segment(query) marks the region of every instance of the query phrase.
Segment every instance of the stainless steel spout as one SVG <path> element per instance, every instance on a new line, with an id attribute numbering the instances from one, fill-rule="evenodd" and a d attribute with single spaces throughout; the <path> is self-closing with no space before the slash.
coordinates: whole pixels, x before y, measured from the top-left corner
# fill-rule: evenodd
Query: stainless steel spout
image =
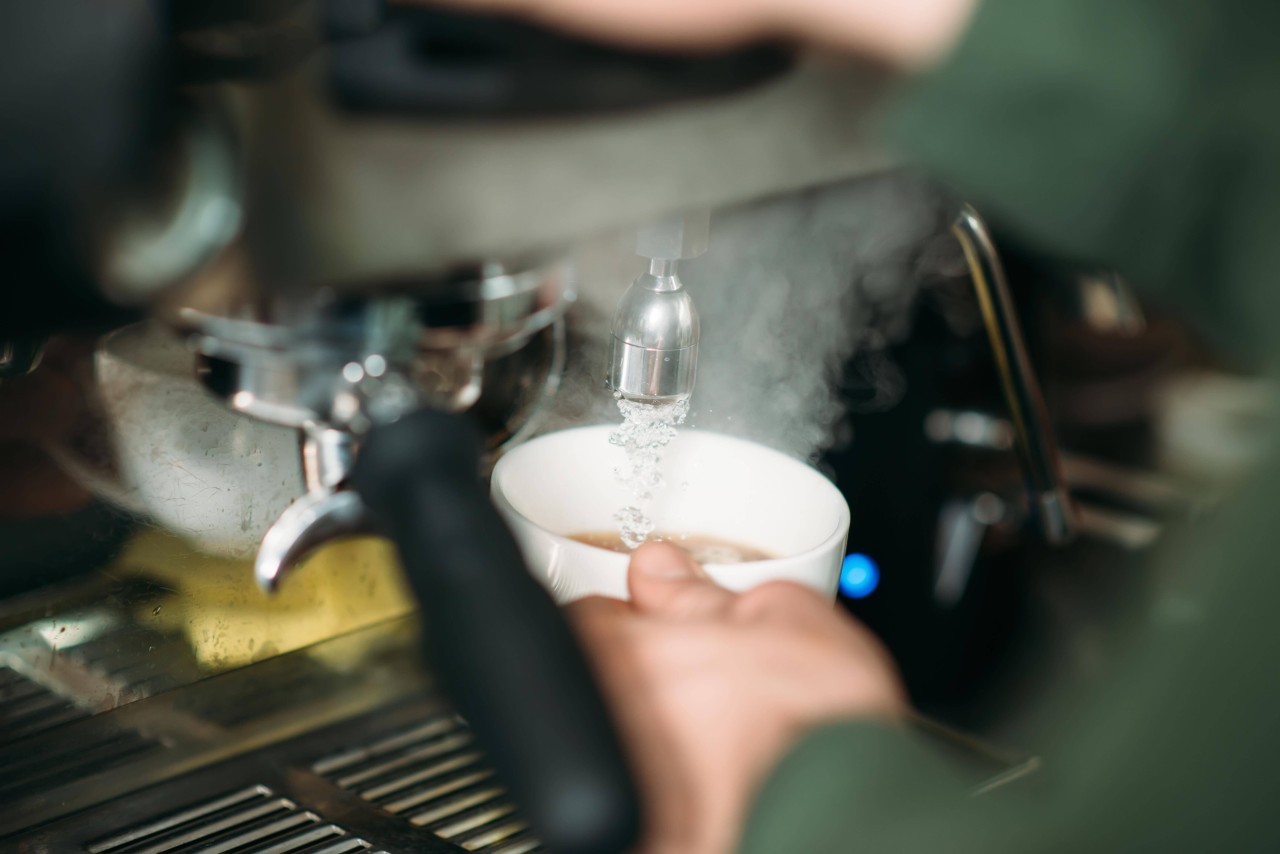
<path id="1" fill-rule="evenodd" d="M 691 395 L 696 377 L 698 342 L 700 331 L 698 315 L 692 299 L 676 274 L 674 261 L 652 261 L 649 271 L 640 277 L 628 288 L 619 305 L 613 321 L 610 386 L 626 398 L 652 402 L 673 401 Z"/>
<path id="2" fill-rule="evenodd" d="M 256 556 L 254 568 L 255 580 L 261 589 L 269 593 L 276 592 L 286 577 L 320 546 L 340 539 L 377 533 L 374 519 L 357 493 L 343 489 L 357 450 L 357 440 L 350 432 L 313 426 L 305 430 L 302 457 L 304 474 L 308 492 L 288 507 L 267 532 Z"/>
<path id="3" fill-rule="evenodd" d="M 650 259 L 649 269 L 634 281 L 623 296 L 613 318 L 609 379 L 610 386 L 622 397 L 653 403 L 672 402 L 690 396 L 695 385 L 700 327 L 697 310 L 678 273 L 679 261 L 703 255 L 708 245 L 709 214 L 704 212 L 670 218 L 641 230 L 637 238 L 637 254 Z"/>
<path id="4" fill-rule="evenodd" d="M 1057 446 L 1040 387 L 1032 368 L 1003 269 L 986 225 L 973 208 L 964 206 L 952 227 L 952 233 L 960 243 L 968 266 L 1012 421 L 1016 447 L 1026 473 L 1034 504 L 1046 539 L 1053 544 L 1067 543 L 1074 538 L 1078 527 L 1069 491 L 1062 473 Z"/>
<path id="5" fill-rule="evenodd" d="M 379 533 L 361 497 L 345 483 L 368 432 L 424 408 L 450 412 L 465 411 L 479 400 L 488 361 L 509 356 L 558 323 L 574 297 L 571 265 L 563 261 L 512 269 L 495 261 L 445 279 L 393 281 L 378 295 L 342 298 L 335 290 L 316 289 L 256 303 L 233 303 L 218 313 L 185 308 L 179 315 L 194 339 L 200 380 L 233 411 L 267 422 L 299 429 L 306 492 L 280 514 L 261 542 L 254 566 L 259 587 L 271 593 L 316 548 L 337 539 Z M 548 371 L 560 371 L 564 346 L 562 332 L 552 332 L 556 352 Z M 532 387 L 534 397 L 555 388 L 555 379 Z M 526 424 L 539 407 L 526 405 Z"/>

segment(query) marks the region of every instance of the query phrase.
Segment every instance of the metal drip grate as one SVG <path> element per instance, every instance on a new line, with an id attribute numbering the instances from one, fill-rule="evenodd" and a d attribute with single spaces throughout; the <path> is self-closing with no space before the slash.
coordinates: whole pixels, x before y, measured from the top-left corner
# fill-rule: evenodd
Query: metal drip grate
<path id="1" fill-rule="evenodd" d="M 506 796 L 506 790 L 495 780 L 465 725 L 453 716 L 444 715 L 361 747 L 344 750 L 321 759 L 312 766 L 313 771 L 381 808 L 470 851 L 486 854 L 530 854 L 544 851 Z"/>
<path id="2" fill-rule="evenodd" d="M 90 775 L 106 772 L 135 760 L 159 747 L 160 743 L 134 732 L 111 729 L 95 731 L 92 738 L 84 741 L 67 739 L 47 748 L 29 749 L 21 742 L 0 747 L 0 766 L 5 772 L 0 777 L 0 803 L 6 803 L 19 797 L 49 790 L 84 778 Z"/>
<path id="3" fill-rule="evenodd" d="M 30 738 L 58 727 L 91 717 L 89 712 L 76 706 L 66 698 L 10 668 L 0 666 L 0 776 L 0 805 L 119 767 L 159 747 L 160 743 L 135 731 L 106 726 L 54 741 L 44 738 L 29 742 Z"/>
<path id="4" fill-rule="evenodd" d="M 267 786 L 255 785 L 201 803 L 189 808 L 84 846 L 89 854 L 243 854 L 347 854 L 351 852 L 383 853 L 371 850 L 370 844 L 311 812 L 299 808 L 293 801 L 277 795 Z"/>
<path id="5" fill-rule="evenodd" d="M 194 660 L 185 654 L 185 644 L 174 636 L 130 627 L 126 630 L 105 632 L 62 653 L 69 664 L 74 664 L 104 679 L 125 702 L 152 696 L 198 680 L 202 674 Z"/>
<path id="6" fill-rule="evenodd" d="M 6 745 L 73 720 L 88 717 L 89 713 L 78 708 L 64 698 L 8 667 L 0 666 L 0 746 Z"/>

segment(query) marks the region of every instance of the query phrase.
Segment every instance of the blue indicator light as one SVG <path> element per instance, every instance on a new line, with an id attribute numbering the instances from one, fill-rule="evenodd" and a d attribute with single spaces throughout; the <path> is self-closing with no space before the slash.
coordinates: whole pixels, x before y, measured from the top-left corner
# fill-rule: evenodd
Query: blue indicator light
<path id="1" fill-rule="evenodd" d="M 854 599 L 861 599 L 867 597 L 877 588 L 880 578 L 880 571 L 876 562 L 866 554 L 855 553 L 847 556 L 843 560 L 839 583 L 840 591 L 844 596 Z"/>

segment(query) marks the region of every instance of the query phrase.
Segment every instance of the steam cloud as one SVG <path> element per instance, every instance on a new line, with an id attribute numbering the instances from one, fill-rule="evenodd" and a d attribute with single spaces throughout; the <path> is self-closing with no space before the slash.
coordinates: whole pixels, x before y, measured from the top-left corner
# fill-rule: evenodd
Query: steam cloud
<path id="1" fill-rule="evenodd" d="M 908 332 L 917 290 L 932 274 L 955 268 L 955 252 L 945 235 L 949 204 L 938 188 L 907 174 L 893 173 L 713 214 L 711 248 L 704 257 L 682 264 L 681 274 L 699 310 L 702 324 L 698 378 L 692 402 L 691 426 L 744 436 L 809 461 L 837 441 L 837 428 L 848 402 L 840 387 L 851 358 L 861 385 L 873 393 L 860 399 L 863 407 L 888 408 L 906 391 L 903 378 L 884 351 Z M 634 235 L 626 234 L 593 243 L 580 254 L 581 298 L 574 314 L 569 370 L 547 428 L 618 420 L 616 408 L 604 385 L 611 315 L 622 292 L 646 264 L 634 255 Z"/>

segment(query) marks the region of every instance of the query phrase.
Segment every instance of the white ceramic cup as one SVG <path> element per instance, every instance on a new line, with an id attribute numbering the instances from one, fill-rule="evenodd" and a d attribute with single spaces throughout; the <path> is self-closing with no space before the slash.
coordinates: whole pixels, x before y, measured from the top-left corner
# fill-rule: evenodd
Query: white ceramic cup
<path id="1" fill-rule="evenodd" d="M 710 432 L 683 429 L 664 451 L 662 471 L 666 482 L 647 509 L 656 531 L 715 537 L 778 555 L 777 559 L 704 567 L 710 576 L 725 587 L 740 591 L 770 580 L 793 580 L 834 598 L 845 548 L 850 519 L 847 503 L 837 488 L 816 470 L 777 451 L 749 441 Z M 492 474 L 491 491 L 496 506 L 510 525 L 531 569 L 561 604 L 593 593 L 627 599 L 626 574 L 629 556 L 573 541 L 572 534 L 618 530 L 613 514 L 631 501 L 614 473 L 624 461 L 623 451 L 608 441 L 612 426 L 602 425 L 552 432 L 513 449 L 500 459 Z"/>

